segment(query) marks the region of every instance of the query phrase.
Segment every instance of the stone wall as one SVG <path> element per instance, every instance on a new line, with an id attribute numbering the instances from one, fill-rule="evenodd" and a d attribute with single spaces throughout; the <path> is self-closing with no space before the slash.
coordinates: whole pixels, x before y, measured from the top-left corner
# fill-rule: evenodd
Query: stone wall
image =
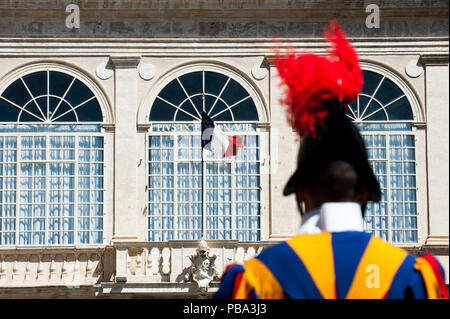
<path id="1" fill-rule="evenodd" d="M 337 19 L 346 33 L 352 37 L 433 37 L 448 36 L 448 1 L 383 1 L 380 5 L 380 28 L 365 28 L 365 22 L 367 15 L 365 1 L 261 1 L 227 0 L 205 1 L 168 0 L 162 1 L 40 1 L 17 1 L 3 1 L 0 5 L 0 37 L 18 38 L 37 37 L 66 38 L 236 38 L 320 38 L 330 19 Z M 68 29 L 65 25 L 65 19 L 70 14 L 65 12 L 65 7 L 71 3 L 78 4 L 80 9 L 80 29 Z"/>
<path id="2" fill-rule="evenodd" d="M 273 65 L 268 65 L 268 77 L 259 80 L 252 78 L 252 69 L 273 54 L 274 38 L 289 41 L 297 48 L 323 52 L 322 32 L 331 18 L 337 19 L 345 32 L 352 38 L 363 63 L 388 71 L 402 79 L 417 99 L 417 109 L 422 115 L 417 134 L 421 151 L 420 174 L 421 187 L 429 191 L 420 191 L 423 215 L 421 247 L 415 247 L 411 252 L 428 251 L 437 254 L 446 270 L 448 283 L 448 178 L 442 178 L 441 162 L 448 162 L 448 88 L 441 83 L 448 84 L 448 1 L 403 0 L 372 1 L 380 6 L 380 28 L 369 29 L 365 25 L 367 1 L 249 0 L 65 0 L 2 0 L 0 6 L 0 80 L 19 69 L 39 63 L 54 63 L 74 68 L 93 80 L 103 93 L 111 114 L 107 142 L 112 144 L 117 137 L 115 161 L 126 164 L 126 172 L 120 175 L 110 167 L 107 175 L 119 180 L 129 179 L 129 184 L 110 186 L 116 195 L 108 195 L 107 202 L 116 207 L 105 210 L 105 246 L 96 251 L 81 250 L 76 254 L 70 246 L 63 249 L 18 249 L 0 250 L 0 298 L 32 297 L 36 298 L 99 297 L 124 298 L 140 296 L 189 296 L 191 286 L 166 279 L 179 275 L 189 261 L 184 253 L 195 248 L 193 243 L 187 248 L 181 243 L 167 254 L 169 247 L 153 247 L 146 240 L 145 215 L 141 213 L 145 202 L 144 187 L 132 187 L 145 184 L 145 167 L 136 168 L 139 158 L 143 158 L 144 132 L 137 131 L 136 126 L 144 123 L 148 109 L 136 119 L 136 114 L 158 82 L 171 71 L 193 63 L 214 63 L 232 67 L 251 79 L 252 87 L 257 88 L 267 110 L 267 138 L 270 142 L 270 154 L 277 172 L 265 183 L 267 192 L 264 234 L 265 245 L 286 239 L 298 230 L 299 218 L 293 197 L 282 197 L 281 191 L 296 162 L 297 146 L 294 131 L 285 125 L 285 116 L 280 107 L 276 73 Z M 223 270 L 225 254 L 231 260 L 245 259 L 260 248 L 235 246 L 226 253 L 220 252 Z M 80 29 L 68 29 L 65 24 L 67 4 L 80 5 Z M 405 66 L 420 59 L 424 68 L 420 76 L 411 79 L 405 72 Z M 109 61 L 113 64 L 114 76 L 100 80 L 96 74 L 98 66 Z M 140 66 L 155 65 L 155 76 L 150 81 L 139 77 Z M 132 145 L 123 139 L 127 132 L 137 135 L 130 139 L 136 146 L 137 152 L 122 152 Z M 119 268 L 128 279 L 128 285 L 114 282 Z M 80 278 L 81 286 L 68 288 L 69 278 Z M 112 243 L 121 236 L 135 243 Z M 128 174 L 134 170 L 136 174 L 130 179 Z M 221 243 L 220 249 L 231 243 Z M 119 109 L 129 105 L 130 109 Z"/>

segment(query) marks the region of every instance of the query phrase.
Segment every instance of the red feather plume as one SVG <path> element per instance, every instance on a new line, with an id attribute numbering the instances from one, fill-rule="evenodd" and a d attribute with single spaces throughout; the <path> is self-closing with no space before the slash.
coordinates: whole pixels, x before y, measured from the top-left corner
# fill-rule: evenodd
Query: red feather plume
<path id="1" fill-rule="evenodd" d="M 318 124 L 325 128 L 324 119 L 328 113 L 323 101 L 333 98 L 337 98 L 347 104 L 351 103 L 360 92 L 363 82 L 362 72 L 359 65 L 359 60 L 356 52 L 341 30 L 337 22 L 331 21 L 331 30 L 324 32 L 324 36 L 331 45 L 328 56 L 319 56 L 313 53 L 305 53 L 298 55 L 290 47 L 284 57 L 277 52 L 274 62 L 282 81 L 287 87 L 284 98 L 280 102 L 288 107 L 287 117 L 293 128 L 297 129 L 300 137 L 309 131 L 315 137 Z"/>

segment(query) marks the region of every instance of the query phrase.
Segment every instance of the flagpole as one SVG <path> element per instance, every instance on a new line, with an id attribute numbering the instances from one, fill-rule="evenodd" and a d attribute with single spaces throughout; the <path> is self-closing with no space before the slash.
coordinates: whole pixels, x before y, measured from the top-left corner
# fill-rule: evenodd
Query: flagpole
<path id="1" fill-rule="evenodd" d="M 201 135 L 201 164 L 202 176 L 201 174 L 202 182 L 202 189 L 201 187 L 202 195 L 202 199 L 201 220 L 202 224 L 201 235 L 201 239 L 205 239 L 206 218 L 205 217 L 205 199 L 204 199 L 206 192 L 204 188 L 205 188 L 205 175 L 206 167 L 204 167 L 204 155 L 203 138 L 202 134 L 203 132 L 202 128 L 203 122 L 203 115 L 205 103 L 204 90 L 204 78 L 203 81 L 203 85 L 202 104 L 201 125 L 200 129 Z"/>

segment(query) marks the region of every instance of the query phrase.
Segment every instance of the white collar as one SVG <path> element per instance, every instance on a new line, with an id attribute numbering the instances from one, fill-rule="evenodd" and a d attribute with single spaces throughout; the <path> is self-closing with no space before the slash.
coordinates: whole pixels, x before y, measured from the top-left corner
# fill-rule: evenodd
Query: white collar
<path id="1" fill-rule="evenodd" d="M 310 234 L 319 233 L 323 231 L 333 232 L 354 231 L 364 231 L 363 220 L 360 204 L 353 202 L 329 202 L 321 205 L 321 207 L 310 211 L 303 216 L 301 225 L 299 230 L 299 234 Z"/>

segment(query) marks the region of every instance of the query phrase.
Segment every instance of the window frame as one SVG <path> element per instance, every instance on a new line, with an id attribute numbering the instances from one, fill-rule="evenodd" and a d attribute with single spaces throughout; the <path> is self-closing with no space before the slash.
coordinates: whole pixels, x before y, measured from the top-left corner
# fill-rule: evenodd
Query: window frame
<path id="1" fill-rule="evenodd" d="M 371 71 L 389 79 L 401 90 L 408 101 L 411 107 L 413 119 L 408 121 L 402 120 L 368 121 L 354 121 L 355 124 L 368 123 L 411 123 L 411 130 L 393 131 L 360 131 L 362 135 L 368 134 L 373 135 L 384 135 L 387 139 L 391 135 L 399 135 L 408 134 L 413 136 L 415 144 L 414 148 L 415 150 L 416 187 L 417 223 L 417 242 L 413 243 L 409 243 L 403 242 L 394 244 L 400 247 L 407 248 L 416 248 L 424 245 L 428 234 L 428 202 L 426 168 L 426 126 L 425 113 L 416 92 L 408 82 L 395 70 L 387 66 L 370 61 L 362 60 L 360 64 L 363 71 Z M 387 229 L 391 231 L 391 219 L 393 216 L 389 210 L 388 219 L 388 225 Z M 389 242 L 392 243 L 391 234 L 389 234 Z M 386 155 L 389 163 L 389 154 Z M 388 153 L 390 149 L 386 149 Z M 406 216 L 404 214 L 399 216 Z"/>
<path id="2" fill-rule="evenodd" d="M 248 93 L 250 97 L 253 101 L 257 112 L 258 120 L 254 121 L 214 121 L 218 124 L 256 124 L 256 132 L 259 137 L 260 187 L 260 222 L 259 226 L 260 234 L 260 240 L 264 240 L 268 238 L 270 229 L 269 224 L 269 204 L 264 204 L 269 202 L 269 196 L 270 174 L 267 174 L 267 168 L 268 148 L 270 129 L 270 125 L 267 125 L 268 121 L 268 116 L 264 100 L 261 94 L 248 76 L 233 66 L 212 62 L 195 62 L 179 67 L 170 70 L 157 81 L 152 87 L 144 99 L 139 111 L 138 118 L 145 119 L 143 124 L 138 124 L 138 132 L 143 133 L 140 138 L 141 144 L 145 145 L 143 157 L 145 164 L 141 171 L 144 176 L 140 179 L 147 191 L 149 188 L 148 181 L 148 149 L 149 151 L 148 141 L 151 130 L 153 124 L 192 124 L 196 121 L 150 121 L 149 118 L 151 111 L 151 107 L 162 89 L 173 80 L 185 74 L 198 71 L 208 71 L 220 73 L 231 78 L 241 85 Z M 145 238 L 150 243 L 148 235 L 149 231 L 148 219 L 149 215 L 148 208 L 149 201 L 147 192 L 144 193 L 139 197 L 141 202 L 145 203 L 144 208 L 146 221 Z M 229 241 L 228 239 L 224 240 L 214 240 L 217 241 Z M 226 132 L 230 134 L 236 134 L 232 132 Z"/>
<path id="3" fill-rule="evenodd" d="M 102 243 L 90 244 L 79 244 L 76 232 L 77 226 L 76 219 L 78 212 L 74 209 L 74 244 L 48 244 L 47 242 L 43 244 L 18 245 L 18 232 L 19 208 L 16 204 L 16 239 L 15 244 L 4 245 L 0 245 L 0 249 L 23 249 L 49 247 L 62 248 L 87 247 L 91 248 L 102 247 L 108 244 L 112 237 L 113 223 L 113 173 L 114 164 L 113 166 L 114 124 L 115 122 L 111 104 L 103 91 L 93 79 L 84 71 L 67 64 L 54 62 L 33 62 L 21 66 L 13 70 L 4 76 L 0 82 L 0 92 L 4 92 L 7 87 L 17 80 L 25 76 L 36 72 L 49 71 L 54 71 L 64 73 L 80 81 L 88 88 L 98 101 L 102 114 L 102 122 L 55 122 L 51 123 L 39 122 L 1 122 L 0 125 L 96 125 L 100 126 L 100 132 L 73 132 L 69 133 L 65 132 L 7 133 L 18 137 L 17 142 L 21 136 L 88 136 L 103 136 L 103 214 Z M 75 165 L 75 175 L 78 175 L 78 158 L 74 161 Z M 49 232 L 48 223 L 46 223 L 44 231 L 46 235 Z M 18 186 L 16 188 L 16 203 L 21 195 L 17 193 Z M 19 169 L 19 158 L 20 154 L 18 152 L 17 157 L 17 169 Z M 78 201 L 78 197 L 74 193 L 74 203 Z M 45 164 L 51 162 L 51 160 L 44 160 Z M 50 190 L 46 188 L 46 198 Z M 48 217 L 48 211 L 46 211 L 46 222 Z M 44 239 L 48 242 L 48 236 Z M 46 174 L 46 179 L 50 176 Z M 74 183 L 79 183 L 76 179 Z M 77 145 L 75 149 L 79 149 Z"/>
<path id="4" fill-rule="evenodd" d="M 259 174 L 236 174 L 233 167 L 230 173 L 231 182 L 231 198 L 229 202 L 231 209 L 230 215 L 231 219 L 231 239 L 206 239 L 208 240 L 237 240 L 236 231 L 241 230 L 236 228 L 234 223 L 236 219 L 235 206 L 236 202 L 235 195 L 235 188 L 234 184 L 236 175 L 241 175 L 246 176 L 255 175 L 259 176 L 260 185 L 259 188 L 259 201 L 254 201 L 259 203 L 259 228 L 258 228 L 260 240 L 262 240 L 264 233 L 264 226 L 263 211 L 264 207 L 263 198 L 263 189 L 265 189 L 262 185 L 263 177 L 263 159 L 261 155 L 265 150 L 262 141 L 264 138 L 264 132 L 262 132 L 256 127 L 256 131 L 232 131 L 231 134 L 240 134 L 250 136 L 258 136 L 258 155 L 259 159 L 250 161 L 259 163 Z M 219 159 L 207 159 L 203 161 L 200 159 L 179 159 L 174 151 L 174 157 L 170 162 L 175 164 L 173 176 L 174 192 L 173 194 L 174 212 L 173 216 L 174 220 L 174 228 L 171 230 L 175 233 L 179 230 L 185 230 L 176 227 L 177 223 L 176 219 L 177 215 L 177 205 L 178 201 L 177 196 L 177 164 L 184 162 L 198 162 L 202 163 L 202 198 L 207 199 L 206 194 L 207 190 L 206 183 L 206 166 L 209 161 L 215 163 L 222 162 L 229 163 L 232 167 L 236 162 L 235 157 Z M 149 154 L 150 147 L 149 142 L 151 136 L 173 136 L 177 137 L 183 134 L 180 132 L 151 132 L 151 128 L 145 136 L 146 153 L 145 157 L 146 177 L 146 189 L 151 190 L 148 183 L 149 173 L 149 166 L 150 161 Z M 201 201 L 202 207 L 202 214 L 200 215 L 202 222 L 200 231 L 204 230 L 205 238 L 206 238 L 206 233 L 209 229 L 206 226 L 206 220 L 208 216 L 205 212 L 208 200 Z M 149 217 L 147 208 L 146 224 L 147 235 L 146 239 L 150 242 L 148 234 L 150 230 L 149 225 Z M 193 132 L 185 133 L 190 136 L 200 136 L 200 130 Z M 192 124 L 197 122 L 173 122 L 170 124 Z M 147 193 L 145 202 L 147 206 L 151 204 Z M 231 124 L 236 122 L 218 122 L 215 124 Z M 252 216 L 247 212 L 244 217 L 248 218 Z M 242 231 L 251 231 L 249 226 Z M 175 145 L 178 142 L 174 142 L 174 150 L 178 150 Z M 247 186 L 242 189 L 250 190 L 251 188 Z M 253 201 L 247 201 L 245 202 L 253 203 Z M 184 240 L 176 238 L 173 240 Z M 158 162 L 162 163 L 163 159 Z M 244 163 L 248 163 L 247 159 Z M 185 229 L 190 231 L 191 229 Z"/>
<path id="5" fill-rule="evenodd" d="M 79 185 L 79 164 L 84 162 L 80 162 L 78 157 L 80 148 L 78 144 L 79 138 L 84 136 L 95 137 L 102 137 L 104 143 L 104 136 L 101 132 L 80 132 L 76 133 L 58 132 L 33 133 L 29 132 L 24 133 L 0 133 L 2 137 L 12 136 L 17 138 L 16 157 L 16 186 L 15 190 L 16 194 L 15 208 L 16 212 L 15 220 L 15 244 L 9 245 L 2 244 L 2 247 L 8 246 L 29 247 L 35 246 L 39 247 L 46 246 L 56 247 L 61 246 L 85 246 L 100 245 L 104 243 L 84 244 L 78 242 L 78 217 L 84 218 L 79 215 L 77 207 L 80 203 L 78 199 Z M 20 201 L 21 183 L 19 179 L 23 177 L 20 173 L 20 166 L 23 164 L 44 164 L 46 168 L 46 175 L 42 176 L 45 178 L 46 184 L 44 189 L 45 193 L 45 202 L 40 204 L 44 204 L 46 215 L 42 218 L 45 220 L 44 233 L 44 244 L 19 244 L 20 232 L 27 232 L 34 233 L 34 230 L 26 231 L 20 231 L 19 226 L 21 217 L 20 214 L 20 207 L 22 203 Z M 73 204 L 73 213 L 74 229 L 69 231 L 73 233 L 74 242 L 71 244 L 50 244 L 48 234 L 52 232 L 49 228 L 50 211 L 49 207 L 51 204 L 49 197 L 51 191 L 63 191 L 66 189 L 55 189 L 49 188 L 49 180 L 52 176 L 47 169 L 51 163 L 74 163 L 74 188 L 66 190 L 73 191 L 74 201 L 68 204 Z M 22 149 L 21 142 L 23 137 L 46 137 L 46 147 L 42 150 L 50 151 L 49 140 L 52 137 L 65 137 L 74 137 L 74 160 L 55 160 L 49 159 L 49 154 L 45 160 L 23 160 L 20 158 Z M 103 169 L 103 187 L 100 189 L 103 193 L 103 202 L 101 203 L 103 207 L 103 213 L 100 219 L 104 220 L 105 212 L 105 185 L 104 176 L 105 169 Z M 94 162 L 105 164 L 104 148 L 104 144 L 101 149 L 103 153 L 103 162 Z M 90 233 L 97 230 L 89 228 L 86 232 Z M 104 233 L 104 222 L 102 222 L 103 226 L 100 232 Z M 54 217 L 61 219 L 65 216 L 61 215 Z M 61 229 L 54 232 L 62 233 L 65 232 Z M 58 202 L 57 205 L 63 205 L 63 202 Z M 92 217 L 89 212 L 89 222 Z M 88 150 L 94 150 L 91 146 Z M 92 191 L 90 185 L 88 191 Z M 33 215 L 29 219 L 34 220 Z M 30 190 L 25 190 L 34 192 L 34 189 Z M 91 170 L 88 175 L 91 177 Z M 58 174 L 58 178 L 63 177 Z M 33 174 L 32 178 L 36 177 Z"/>

